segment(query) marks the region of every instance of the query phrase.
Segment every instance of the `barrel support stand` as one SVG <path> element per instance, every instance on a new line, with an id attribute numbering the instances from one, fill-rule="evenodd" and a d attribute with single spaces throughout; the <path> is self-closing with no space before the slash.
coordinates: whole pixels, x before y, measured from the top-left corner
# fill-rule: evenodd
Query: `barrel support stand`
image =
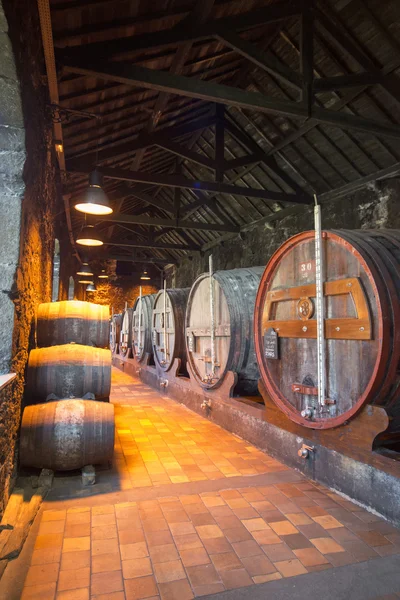
<path id="1" fill-rule="evenodd" d="M 217 398 L 218 399 L 225 400 L 233 397 L 235 388 L 238 380 L 238 374 L 229 370 L 221 383 L 218 387 L 208 389 L 201 386 L 195 378 L 189 361 L 187 364 L 187 369 L 189 374 L 192 391 L 207 399 Z"/>

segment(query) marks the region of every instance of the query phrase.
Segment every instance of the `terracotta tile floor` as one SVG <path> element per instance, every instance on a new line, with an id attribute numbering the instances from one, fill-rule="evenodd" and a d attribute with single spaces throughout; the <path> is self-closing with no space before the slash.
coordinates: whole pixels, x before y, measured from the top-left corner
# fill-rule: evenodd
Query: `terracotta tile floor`
<path id="1" fill-rule="evenodd" d="M 21 600 L 37 598 L 44 600 L 182 600 L 363 561 L 376 557 L 400 553 L 400 533 L 389 524 L 321 486 L 299 477 L 292 483 L 278 481 L 289 469 L 247 443 L 120 372 L 113 371 L 113 401 L 116 406 L 116 466 L 126 498 L 139 493 L 138 489 L 169 484 L 168 493 L 161 497 L 120 502 L 114 494 L 106 495 L 103 505 L 91 497 L 78 501 L 71 499 L 54 508 L 47 502 L 43 511 Z M 211 480 L 246 476 L 246 486 L 207 492 Z M 275 473 L 277 484 L 252 485 L 252 476 Z M 176 494 L 180 483 L 196 482 L 196 493 Z"/>

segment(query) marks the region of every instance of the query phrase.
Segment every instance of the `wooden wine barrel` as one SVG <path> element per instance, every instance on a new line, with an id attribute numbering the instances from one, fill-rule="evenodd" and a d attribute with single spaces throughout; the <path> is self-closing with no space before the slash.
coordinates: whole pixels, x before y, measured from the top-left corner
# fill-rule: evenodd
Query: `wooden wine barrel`
<path id="1" fill-rule="evenodd" d="M 120 334 L 119 343 L 119 354 L 123 356 L 127 356 L 132 346 L 132 326 L 133 308 L 126 308 L 122 314 L 122 318 Z"/>
<path id="2" fill-rule="evenodd" d="M 253 316 L 255 299 L 263 267 L 255 267 L 215 272 L 212 279 L 214 292 L 215 369 L 212 374 L 211 339 L 210 281 L 208 273 L 200 275 L 194 283 L 189 294 L 185 321 L 186 331 L 186 343 L 189 367 L 197 382 L 205 389 L 213 389 L 221 384 L 228 371 L 232 371 L 238 373 L 238 382 L 235 390 L 235 394 L 250 395 L 256 394 L 259 374 L 253 344 Z"/>
<path id="3" fill-rule="evenodd" d="M 113 354 L 117 352 L 118 347 L 120 338 L 121 327 L 122 323 L 122 314 L 114 314 L 110 320 L 110 349 Z"/>
<path id="4" fill-rule="evenodd" d="M 28 406 L 24 410 L 20 434 L 20 462 L 22 466 L 68 471 L 86 466 L 105 463 L 112 459 L 114 446 L 114 406 L 108 403 L 92 402 L 81 399 L 69 399 Z"/>
<path id="5" fill-rule="evenodd" d="M 317 345 L 315 305 L 315 261 L 314 232 L 310 231 L 294 236 L 281 246 L 268 263 L 261 281 L 256 303 L 254 332 L 257 357 L 261 376 L 270 397 L 295 422 L 310 428 L 325 429 L 338 426 L 346 422 L 358 412 L 365 403 L 384 406 L 393 417 L 400 412 L 399 396 L 400 392 L 398 367 L 400 352 L 400 232 L 388 230 L 323 231 L 324 274 L 325 346 L 326 359 L 325 366 L 326 379 L 325 400 L 321 407 L 318 402 Z"/>
<path id="6" fill-rule="evenodd" d="M 185 312 L 190 288 L 182 289 L 167 289 L 165 295 L 164 290 L 160 290 L 155 299 L 152 315 L 152 332 L 153 350 L 155 362 L 165 371 L 168 371 L 176 358 L 180 358 L 182 367 L 186 369 L 185 323 Z"/>
<path id="7" fill-rule="evenodd" d="M 152 294 L 140 297 L 136 300 L 133 311 L 132 328 L 132 345 L 133 355 L 140 361 L 144 360 L 147 353 L 151 358 L 153 357 L 152 348 L 152 335 L 151 331 L 152 321 L 152 312 L 156 295 Z M 140 317 L 140 325 L 139 322 L 139 315 Z"/>
<path id="8" fill-rule="evenodd" d="M 53 395 L 58 398 L 75 398 L 84 396 L 88 394 L 93 394 L 97 400 L 108 400 L 111 386 L 111 350 L 73 344 L 66 345 L 33 349 L 29 356 L 26 391 L 26 397 L 29 403 L 44 402 L 49 395 Z"/>
<path id="9" fill-rule="evenodd" d="M 109 307 L 92 303 L 74 300 L 39 304 L 37 312 L 37 346 L 46 347 L 71 343 L 95 346 L 101 348 L 107 348 L 109 343 Z"/>

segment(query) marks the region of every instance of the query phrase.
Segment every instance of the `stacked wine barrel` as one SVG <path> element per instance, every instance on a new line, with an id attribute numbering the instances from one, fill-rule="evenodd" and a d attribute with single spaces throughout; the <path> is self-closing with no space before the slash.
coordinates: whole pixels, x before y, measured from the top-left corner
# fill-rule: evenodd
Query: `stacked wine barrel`
<path id="1" fill-rule="evenodd" d="M 133 308 L 132 319 L 132 331 L 131 340 L 133 355 L 139 362 L 143 362 L 146 358 L 148 356 L 151 363 L 153 360 L 152 337 L 152 313 L 156 296 L 155 294 L 150 294 L 148 295 L 140 296 L 136 301 Z"/>
<path id="2" fill-rule="evenodd" d="M 165 372 L 170 370 L 175 360 L 179 358 L 181 366 L 181 371 L 186 372 L 187 353 L 186 353 L 184 324 L 186 307 L 190 289 L 185 287 L 184 289 L 174 289 L 160 290 L 155 299 L 152 314 L 152 347 L 155 363 Z"/>
<path id="3" fill-rule="evenodd" d="M 29 356 L 25 396 L 28 404 L 23 413 L 20 442 L 20 457 L 22 465 L 27 466 L 64 470 L 80 468 L 86 465 L 106 462 L 112 457 L 114 441 L 114 406 L 108 403 L 111 386 L 111 352 L 109 348 L 109 307 L 78 301 L 63 301 L 42 304 L 38 307 L 36 329 L 37 348 L 33 349 Z"/>

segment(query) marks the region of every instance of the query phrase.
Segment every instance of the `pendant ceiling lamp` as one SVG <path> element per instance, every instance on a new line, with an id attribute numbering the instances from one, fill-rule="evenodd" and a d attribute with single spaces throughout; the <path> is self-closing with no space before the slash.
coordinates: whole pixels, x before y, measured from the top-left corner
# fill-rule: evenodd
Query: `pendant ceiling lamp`
<path id="1" fill-rule="evenodd" d="M 88 276 L 93 277 L 93 272 L 91 268 L 87 262 L 83 262 L 81 266 L 77 272 L 77 275 L 82 276 Z"/>
<path id="2" fill-rule="evenodd" d="M 86 288 L 86 291 L 91 292 L 97 291 L 96 290 L 96 288 L 93 282 L 90 282 Z"/>
<path id="3" fill-rule="evenodd" d="M 76 243 L 86 246 L 100 246 L 104 244 L 94 227 L 94 225 L 85 225 L 82 229 L 81 233 L 79 234 L 77 240 L 76 238 Z"/>
<path id="4" fill-rule="evenodd" d="M 110 205 L 109 200 L 103 188 L 103 175 L 96 169 L 89 174 L 89 184 L 79 201 L 75 204 L 75 208 L 79 211 L 84 213 L 96 215 L 106 215 L 111 214 L 113 210 Z"/>
<path id="5" fill-rule="evenodd" d="M 108 275 L 106 273 L 104 269 L 103 269 L 99 275 L 98 276 L 99 279 L 108 279 Z"/>
<path id="6" fill-rule="evenodd" d="M 80 282 L 78 283 L 83 284 L 93 284 L 93 281 L 90 279 L 83 279 L 78 281 Z"/>
<path id="7" fill-rule="evenodd" d="M 151 278 L 148 274 L 147 270 L 145 269 L 142 274 L 140 278 L 142 280 L 150 280 Z"/>

